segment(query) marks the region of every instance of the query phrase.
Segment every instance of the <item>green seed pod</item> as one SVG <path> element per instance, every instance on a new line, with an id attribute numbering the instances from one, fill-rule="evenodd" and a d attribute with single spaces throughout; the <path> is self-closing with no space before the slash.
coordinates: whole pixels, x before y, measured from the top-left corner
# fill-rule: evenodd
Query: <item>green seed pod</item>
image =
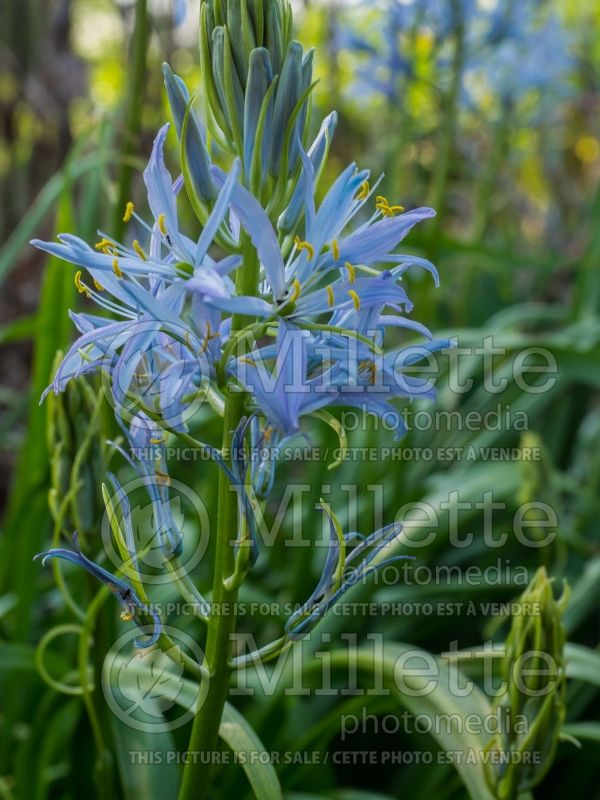
<path id="1" fill-rule="evenodd" d="M 562 619 L 568 600 L 569 592 L 566 586 L 558 602 L 554 598 L 551 582 L 543 566 L 537 572 L 519 601 L 521 613 L 515 614 L 507 640 L 504 667 L 505 692 L 498 701 L 499 718 L 505 721 L 500 732 L 489 742 L 487 749 L 490 759 L 486 763 L 486 779 L 498 800 L 512 800 L 540 783 L 552 763 L 565 713 L 565 678 L 564 655 L 565 633 Z"/>

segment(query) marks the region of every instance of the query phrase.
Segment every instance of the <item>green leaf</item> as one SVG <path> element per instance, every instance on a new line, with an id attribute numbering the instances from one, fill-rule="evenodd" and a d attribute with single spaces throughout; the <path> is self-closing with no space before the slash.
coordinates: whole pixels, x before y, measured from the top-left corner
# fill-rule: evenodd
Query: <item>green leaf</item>
<path id="1" fill-rule="evenodd" d="M 102 165 L 106 166 L 124 161 L 118 151 L 110 150 L 103 154 L 95 152 L 71 161 L 51 178 L 40 192 L 18 226 L 0 250 L 0 284 L 16 262 L 21 251 L 39 228 L 41 223 L 57 202 L 65 190 L 74 180 L 78 179 L 87 173 L 96 171 Z M 139 159 L 126 159 L 133 166 L 140 166 Z"/>
<path id="2" fill-rule="evenodd" d="M 143 798 L 147 800 L 163 800 L 170 797 L 176 797 L 181 777 L 176 759 L 170 758 L 177 750 L 172 734 L 166 731 L 141 731 L 127 725 L 115 716 L 111 714 L 111 726 L 115 742 L 116 760 L 124 791 L 124 796 L 128 798 Z M 145 706 L 150 716 L 160 718 L 160 707 L 158 702 L 146 699 Z M 153 712 L 150 708 L 154 702 L 156 706 Z"/>
<path id="3" fill-rule="evenodd" d="M 0 327 L 0 344 L 4 344 L 23 341 L 32 337 L 36 331 L 37 318 L 37 314 L 31 314 L 12 321 Z"/>
<path id="4" fill-rule="evenodd" d="M 219 733 L 227 745 L 237 754 L 252 755 L 252 758 L 244 758 L 240 760 L 249 782 L 258 800 L 281 800 L 282 794 L 278 779 L 274 769 L 269 760 L 262 742 L 244 717 L 231 704 L 226 704 Z M 170 670 L 162 669 L 160 673 L 160 703 L 171 701 L 186 709 L 195 707 L 201 689 L 196 682 L 183 678 L 173 665 Z M 127 665 L 127 680 L 129 684 L 137 676 L 137 687 L 155 686 L 156 676 L 152 674 L 150 665 L 141 659 L 133 661 L 116 658 L 113 665 L 118 671 L 120 662 Z M 266 754 L 264 759 L 257 754 Z M 158 706 L 157 713 L 161 714 Z"/>
<path id="5" fill-rule="evenodd" d="M 374 674 L 402 705 L 415 716 L 424 715 L 434 719 L 446 714 L 451 718 L 455 715 L 464 719 L 471 714 L 482 718 L 492 712 L 489 700 L 474 683 L 469 694 L 457 697 L 452 691 L 449 670 L 444 662 L 425 651 L 411 645 L 394 643 L 384 645 L 383 656 L 379 659 L 371 649 L 359 649 L 351 655 L 345 650 L 334 650 L 330 655 L 332 667 L 351 668 L 350 659 L 362 674 Z M 450 752 L 473 753 L 475 763 L 465 763 L 465 756 L 462 762 L 455 765 L 466 788 L 473 800 L 495 800 L 485 780 L 484 768 L 479 756 L 485 749 L 489 736 L 483 732 L 479 735 L 467 732 L 467 725 L 460 731 L 446 729 L 451 726 L 440 726 L 439 730 L 432 734 L 443 750 Z M 414 670 L 415 665 L 404 658 L 408 653 L 425 660 L 428 665 L 434 663 L 437 670 L 435 680 L 415 675 Z M 401 677 L 407 691 L 401 691 L 398 684 Z M 308 673 L 312 667 L 320 670 L 320 663 L 310 663 Z M 417 692 L 423 692 L 427 687 L 427 694 L 412 696 Z M 464 677 L 459 677 L 459 684 L 464 686 Z"/>
<path id="6" fill-rule="evenodd" d="M 257 763 L 260 759 L 255 757 L 261 753 L 267 754 L 259 738 L 247 721 L 233 706 L 227 703 L 225 707 L 219 733 L 221 737 L 235 754 L 252 755 L 256 763 L 249 763 L 249 759 L 245 758 L 242 764 L 255 795 L 260 800 L 279 800 L 283 797 L 277 776 L 267 757 L 263 758 L 265 763 Z"/>
<path id="7" fill-rule="evenodd" d="M 563 725 L 561 732 L 578 740 L 585 740 L 594 741 L 600 743 L 600 723 L 595 721 L 585 721 L 581 722 L 576 722 Z"/>
<path id="8" fill-rule="evenodd" d="M 572 643 L 567 643 L 565 647 L 565 651 L 566 673 L 568 678 L 583 681 L 594 685 L 600 687 L 600 653 L 583 646 Z"/>

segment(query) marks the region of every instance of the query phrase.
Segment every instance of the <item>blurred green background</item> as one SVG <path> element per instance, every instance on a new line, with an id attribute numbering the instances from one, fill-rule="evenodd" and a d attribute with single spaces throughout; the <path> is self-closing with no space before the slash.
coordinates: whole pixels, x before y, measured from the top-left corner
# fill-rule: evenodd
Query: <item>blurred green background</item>
<path id="1" fill-rule="evenodd" d="M 353 589 L 353 599 L 423 601 L 512 600 L 523 590 L 513 579 L 514 569 L 545 567 L 553 578 L 567 580 L 573 590 L 564 621 L 569 641 L 581 646 L 587 669 L 568 680 L 566 727 L 581 743 L 560 742 L 555 763 L 535 797 L 592 797 L 597 783 L 599 658 L 598 653 L 600 424 L 600 5 L 576 0 L 465 3 L 464 14 L 455 0 L 430 1 L 421 15 L 406 12 L 410 4 L 307 2 L 295 4 L 298 39 L 316 49 L 315 120 L 336 107 L 340 119 L 323 185 L 350 161 L 384 174 L 380 192 L 405 207 L 433 204 L 439 217 L 410 236 L 405 249 L 435 261 L 442 284 L 436 291 L 428 275 L 409 274 L 407 289 L 421 320 L 438 335 L 457 336 L 461 347 L 479 347 L 488 335 L 502 351 L 494 360 L 495 374 L 509 379 L 502 393 L 489 393 L 482 356 L 465 356 L 460 366 L 474 382 L 468 393 L 452 393 L 444 360 L 435 410 L 480 414 L 501 409 L 502 423 L 471 429 L 460 423 L 409 430 L 403 448 L 536 447 L 540 461 L 401 460 L 391 463 L 348 462 L 332 473 L 321 463 L 295 463 L 280 470 L 269 515 L 287 484 L 310 483 L 302 507 L 307 529 L 324 484 L 330 486 L 330 501 L 348 528 L 371 532 L 380 516 L 390 523 L 404 504 L 424 500 L 440 513 L 438 536 L 418 557 L 426 565 L 502 565 L 495 584 L 371 585 Z M 101 515 L 100 481 L 112 457 L 103 442 L 115 434 L 107 407 L 86 393 L 66 399 L 70 473 L 79 488 L 62 517 L 56 510 L 61 501 L 56 432 L 38 398 L 50 379 L 55 356 L 73 337 L 67 310 L 82 305 L 70 268 L 29 248 L 27 240 L 70 229 L 91 242 L 97 229 L 119 232 L 123 189 L 143 206 L 142 170 L 157 128 L 168 116 L 159 64 L 166 60 L 194 91 L 199 75 L 196 39 L 198 3 L 189 2 L 184 22 L 176 27 L 170 2 L 148 1 L 144 25 L 136 27 L 136 3 L 107 0 L 4 0 L 0 9 L 0 360 L 0 427 L 4 445 L 0 463 L 4 524 L 0 542 L 0 798 L 69 798 L 94 795 L 99 752 L 107 751 L 114 768 L 106 796 L 165 797 L 173 774 L 156 766 L 134 771 L 124 758 L 132 734 L 109 719 L 99 690 L 86 697 L 61 695 L 43 681 L 35 664 L 35 646 L 50 626 L 74 621 L 49 571 L 30 560 L 74 520 L 93 538 Z M 363 797 L 463 798 L 466 791 L 452 765 L 320 766 L 285 765 L 276 769 L 288 796 Z M 238 704 L 270 750 L 319 749 L 340 745 L 340 715 L 357 706 L 356 699 L 324 696 L 286 697 L 281 690 L 271 697 L 241 698 Z M 327 619 L 320 627 L 339 646 L 343 632 L 374 633 L 440 653 L 455 641 L 460 649 L 505 637 L 508 621 L 483 617 L 356 617 Z M 544 501 L 557 513 L 558 535 L 550 548 L 526 548 L 511 534 L 501 548 L 491 549 L 482 541 L 482 513 L 460 514 L 458 533 L 475 535 L 471 547 L 458 549 L 449 542 L 454 502 L 488 503 L 483 494 L 491 489 L 505 508 L 494 516 L 494 531 L 511 530 L 515 510 L 527 502 Z M 254 600 L 302 601 L 319 576 L 320 553 L 312 548 L 286 549 L 284 532 L 262 557 L 243 592 Z M 557 359 L 557 378 L 550 392 L 523 392 L 515 359 L 527 347 L 543 347 Z M 343 745 L 349 748 L 420 750 L 437 746 L 425 734 L 372 732 Z M 193 487 L 214 517 L 214 466 L 176 464 L 172 473 Z M 77 637 L 64 635 L 50 644 L 46 667 L 57 679 L 75 669 Z M 94 623 L 91 659 L 98 671 L 117 625 L 115 609 L 107 603 Z M 349 432 L 352 447 L 389 446 L 388 436 L 371 421 L 364 430 Z M 244 796 L 249 790 L 239 767 L 220 776 L 217 797 Z M 276 616 L 241 620 L 262 643 L 277 635 L 283 620 Z M 72 594 L 83 609 L 94 595 L 85 575 L 68 574 Z M 368 709 L 376 714 L 399 713 L 399 698 L 374 698 Z M 381 502 L 363 489 L 349 505 L 347 485 L 363 485 L 381 485 Z M 218 425 L 204 408 L 197 423 L 217 442 Z M 194 577 L 206 587 L 209 569 L 203 562 Z M 334 443 L 314 424 L 313 441 Z M 144 80 L 133 66 L 137 57 L 145 59 Z M 172 165 L 177 161 L 175 134 L 171 131 Z M 185 732 L 178 731 L 177 745 L 185 748 Z"/>

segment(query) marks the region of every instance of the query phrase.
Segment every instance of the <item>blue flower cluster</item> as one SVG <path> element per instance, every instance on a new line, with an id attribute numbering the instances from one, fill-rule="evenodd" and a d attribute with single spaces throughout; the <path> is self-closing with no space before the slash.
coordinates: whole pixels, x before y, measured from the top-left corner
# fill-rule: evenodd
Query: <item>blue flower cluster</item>
<path id="1" fill-rule="evenodd" d="M 155 447 L 161 458 L 127 457 L 147 482 L 166 557 L 176 557 L 182 542 L 170 511 L 164 442 L 169 433 L 187 433 L 199 396 L 211 395 L 214 408 L 223 408 L 230 392 L 245 392 L 246 414 L 235 431 L 231 455 L 206 447 L 239 493 L 240 524 L 253 542 L 251 564 L 257 556 L 253 503 L 268 492 L 273 480 L 276 450 L 287 438 L 302 433 L 302 418 L 338 406 L 353 406 L 377 414 L 396 414 L 398 436 L 404 431 L 391 399 L 433 397 L 433 386 L 410 375 L 412 367 L 448 345 L 410 316 L 413 309 L 402 280 L 414 264 L 429 271 L 437 285 L 437 271 L 429 261 L 397 250 L 413 226 L 435 215 L 429 207 L 406 211 L 380 195 L 368 171 L 351 164 L 315 199 L 336 122 L 335 112 L 325 119 L 313 143 L 308 143 L 310 60 L 288 34 L 288 3 L 272 0 L 268 18 L 253 16 L 260 3 L 241 3 L 253 47 L 242 53 L 229 40 L 227 20 L 237 4 L 207 2 L 203 6 L 204 58 L 213 65 L 204 94 L 209 99 L 208 122 L 235 155 L 228 172 L 213 163 L 204 128 L 195 115 L 187 87 L 165 66 L 166 89 L 181 146 L 183 174 L 174 180 L 163 161 L 168 125 L 159 130 L 144 177 L 151 217 L 146 220 L 129 202 L 123 218 L 135 228 L 130 245 L 118 242 L 102 231 L 93 247 L 71 234 L 61 234 L 58 242 L 33 241 L 37 247 L 79 267 L 74 280 L 80 292 L 110 314 L 72 313 L 80 335 L 60 365 L 50 390 L 58 392 L 79 375 L 100 371 L 133 454 Z M 327 510 L 333 534 L 323 576 L 304 610 L 290 620 L 287 633 L 298 639 L 398 535 L 392 527 L 366 537 L 342 533 L 333 514 Z M 114 589 L 122 601 L 141 606 L 119 581 L 76 551 L 58 549 L 44 555 L 75 561 Z M 243 240 L 250 241 L 260 266 L 258 292 L 248 296 L 236 292 L 234 277 L 245 268 Z M 183 231 L 178 216 L 178 196 L 184 184 L 203 229 L 192 238 Z M 418 344 L 389 348 L 399 328 L 419 336 Z M 240 315 L 252 321 L 241 329 L 231 323 Z M 113 477 L 113 483 L 123 510 L 127 500 Z M 349 553 L 348 544 L 358 537 L 361 542 Z M 344 575 L 348 566 L 357 567 L 349 578 Z"/>
<path id="2" fill-rule="evenodd" d="M 461 0 L 442 2 L 435 0 L 385 0 L 374 9 L 371 3 L 359 2 L 351 12 L 337 17 L 334 27 L 333 45 L 337 52 L 346 51 L 354 53 L 359 60 L 352 94 L 364 97 L 382 96 L 389 102 L 401 102 L 406 88 L 405 83 L 414 76 L 415 53 L 423 48 L 418 43 L 427 40 L 430 53 L 442 75 L 449 58 L 448 47 L 453 36 L 460 30 L 461 60 L 464 78 L 463 99 L 467 105 L 479 105 L 490 93 L 504 107 L 515 104 L 527 92 L 534 89 L 548 91 L 554 97 L 565 90 L 565 80 L 574 63 L 571 55 L 569 34 L 564 25 L 537 0 L 520 0 L 516 2 L 479 2 L 475 0 Z"/>

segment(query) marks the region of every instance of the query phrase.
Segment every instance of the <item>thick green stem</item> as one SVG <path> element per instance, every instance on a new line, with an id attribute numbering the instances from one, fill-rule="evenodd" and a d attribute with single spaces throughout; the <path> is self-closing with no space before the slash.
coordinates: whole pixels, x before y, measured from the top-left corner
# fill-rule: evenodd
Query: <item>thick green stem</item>
<path id="1" fill-rule="evenodd" d="M 235 606 L 237 600 L 238 588 L 226 589 L 225 581 L 235 570 L 233 545 L 238 527 L 238 509 L 237 498 L 224 473 L 220 470 L 218 490 L 218 505 L 212 605 L 218 611 L 209 619 L 205 662 L 211 676 L 202 694 L 203 700 L 194 721 L 188 748 L 189 753 L 214 753 L 217 749 L 220 724 L 228 692 L 231 671 L 232 641 L 236 623 Z M 184 770 L 179 800 L 200 800 L 207 796 L 210 786 L 212 767 L 211 763 L 199 763 L 211 760 L 191 757 Z M 257 256 L 250 242 L 247 238 L 244 243 L 244 261 L 237 274 L 236 287 L 238 294 L 256 295 L 259 268 Z M 242 393 L 231 395 L 226 399 L 223 434 L 223 454 L 230 452 L 232 435 L 244 413 L 244 397 Z M 253 322 L 252 318 L 235 314 L 232 321 L 232 335 Z"/>
<path id="2" fill-rule="evenodd" d="M 147 0 L 137 0 L 136 5 L 133 38 L 132 66 L 129 75 L 126 115 L 122 147 L 123 159 L 120 167 L 118 179 L 118 196 L 113 227 L 113 235 L 117 241 L 121 241 L 124 231 L 123 210 L 130 197 L 133 168 L 129 161 L 135 150 L 141 124 L 142 103 L 146 69 L 146 58 L 149 35 L 149 27 L 147 5 Z"/>

